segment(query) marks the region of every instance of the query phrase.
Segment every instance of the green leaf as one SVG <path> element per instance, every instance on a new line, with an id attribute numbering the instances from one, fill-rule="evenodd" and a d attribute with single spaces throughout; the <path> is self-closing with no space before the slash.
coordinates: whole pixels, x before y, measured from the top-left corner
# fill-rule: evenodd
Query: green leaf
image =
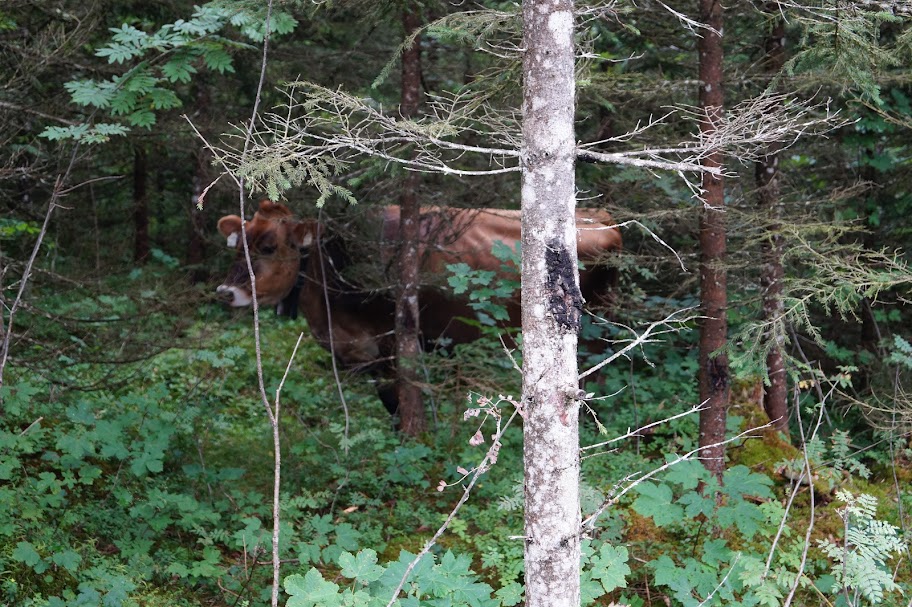
<path id="1" fill-rule="evenodd" d="M 601 547 L 598 553 L 592 557 L 592 578 L 600 580 L 605 593 L 609 593 L 618 588 L 627 588 L 626 576 L 631 574 L 631 570 L 627 564 L 629 556 L 626 546 L 615 547 L 605 542 Z"/>
<path id="2" fill-rule="evenodd" d="M 108 108 L 111 104 L 111 100 L 114 94 L 112 83 L 107 83 L 100 84 L 91 80 L 83 80 L 79 81 L 71 81 L 64 84 L 64 88 L 70 93 L 72 101 L 77 104 L 83 106 L 92 106 L 103 109 Z"/>
<path id="3" fill-rule="evenodd" d="M 740 498 L 745 495 L 750 495 L 762 498 L 773 498 L 770 488 L 774 482 L 765 475 L 753 472 L 746 466 L 742 465 L 737 465 L 724 471 L 723 478 L 722 489 L 724 493 L 732 497 Z"/>
<path id="4" fill-rule="evenodd" d="M 175 82 L 190 83 L 193 74 L 197 73 L 196 69 L 189 61 L 193 58 L 184 55 L 179 58 L 175 58 L 163 65 L 161 69 L 164 76 L 171 82 Z"/>
<path id="5" fill-rule="evenodd" d="M 679 502 L 685 507 L 685 516 L 689 519 L 693 519 L 699 515 L 703 515 L 707 517 L 712 517 L 715 511 L 716 506 L 714 497 L 710 494 L 704 494 L 697 491 L 689 491 L 680 497 Z"/>
<path id="6" fill-rule="evenodd" d="M 112 43 L 96 51 L 96 57 L 107 57 L 109 63 L 122 63 L 142 53 L 134 46 L 117 43 Z"/>
<path id="7" fill-rule="evenodd" d="M 703 543 L 703 550 L 702 561 L 706 564 L 714 567 L 729 560 L 731 552 L 728 548 L 725 540 L 721 539 L 712 539 Z"/>
<path id="8" fill-rule="evenodd" d="M 358 549 L 359 545 L 359 539 L 361 535 L 350 523 L 339 523 L 335 528 L 335 539 L 334 544 L 344 551 L 353 551 Z"/>
<path id="9" fill-rule="evenodd" d="M 113 33 L 112 39 L 117 42 L 133 44 L 137 46 L 141 46 L 145 40 L 149 38 L 149 35 L 145 32 L 134 27 L 134 26 L 124 23 L 118 28 L 112 28 L 108 29 Z"/>
<path id="10" fill-rule="evenodd" d="M 18 542 L 16 548 L 12 551 L 12 556 L 16 561 L 21 562 L 33 568 L 41 562 L 42 558 L 31 542 Z"/>
<path id="11" fill-rule="evenodd" d="M 222 73 L 228 72 L 233 74 L 234 70 L 232 63 L 232 58 L 223 48 L 217 47 L 204 51 L 202 57 L 205 64 L 209 69 Z"/>
<path id="12" fill-rule="evenodd" d="M 637 491 L 640 495 L 633 503 L 634 510 L 644 516 L 652 517 L 655 524 L 659 527 L 681 522 L 684 517 L 684 508 L 674 503 L 672 491 L 666 484 L 657 485 L 650 482 L 644 482 L 637 486 Z"/>
<path id="13" fill-rule="evenodd" d="M 182 106 L 182 103 L 174 91 L 162 88 L 154 88 L 148 92 L 148 99 L 152 109 L 157 110 L 169 109 Z"/>
<path id="14" fill-rule="evenodd" d="M 297 574 L 286 577 L 283 583 L 284 590 L 292 597 L 286 602 L 287 607 L 314 607 L 318 606 L 335 607 L 341 605 L 343 599 L 339 593 L 339 588 L 336 584 L 324 580 L 321 573 L 316 568 L 311 568 L 305 576 Z"/>
<path id="15" fill-rule="evenodd" d="M 677 566 L 671 558 L 663 555 L 652 564 L 655 569 L 655 584 L 664 585 L 673 591 L 676 597 L 680 600 L 691 598 L 691 594 L 693 587 L 692 583 L 684 570 Z"/>
<path id="16" fill-rule="evenodd" d="M 666 474 L 665 479 L 667 482 L 679 485 L 682 490 L 693 490 L 697 488 L 701 481 L 705 481 L 709 475 L 707 470 L 703 464 L 697 460 L 687 460 L 678 463 L 670 468 Z M 671 460 L 670 456 L 667 460 Z"/>
<path id="17" fill-rule="evenodd" d="M 384 573 L 385 569 L 377 564 L 377 555 L 375 551 L 370 549 L 366 549 L 358 552 L 356 557 L 349 552 L 345 552 L 341 554 L 338 561 L 341 568 L 341 575 L 348 578 L 355 579 L 364 583 L 368 583 L 376 581 L 380 579 Z"/>
<path id="18" fill-rule="evenodd" d="M 406 570 L 416 556 L 403 549 L 400 553 L 399 560 L 390 563 L 380 581 L 381 585 L 389 587 L 395 587 L 405 574 Z M 425 554 L 421 559 L 417 565 L 413 568 L 406 581 L 409 582 L 426 575 L 431 570 L 434 565 L 434 557 L 429 554 Z"/>
<path id="19" fill-rule="evenodd" d="M 141 95 L 135 91 L 119 90 L 116 94 L 112 96 L 110 102 L 111 114 L 115 116 L 125 115 L 133 111 L 137 106 Z"/>
<path id="20" fill-rule="evenodd" d="M 189 577 L 190 573 L 189 568 L 185 565 L 179 562 L 175 561 L 168 565 L 166 572 L 177 576 L 181 579 Z"/>
<path id="21" fill-rule="evenodd" d="M 127 118 L 127 119 L 132 126 L 136 126 L 149 128 L 156 123 L 156 115 L 150 110 L 142 110 L 131 113 Z"/>
<path id="22" fill-rule="evenodd" d="M 765 520 L 765 516 L 758 505 L 742 500 L 732 500 L 732 503 L 726 505 L 719 508 L 716 514 L 718 523 L 723 527 L 728 527 L 734 524 L 746 539 L 752 538 L 760 528 L 760 523 Z"/>
<path id="23" fill-rule="evenodd" d="M 75 572 L 81 562 L 82 558 L 79 554 L 72 550 L 68 550 L 54 554 L 51 560 L 56 564 L 72 572 Z"/>
<path id="24" fill-rule="evenodd" d="M 122 86 L 123 90 L 142 94 L 148 92 L 153 89 L 155 85 L 159 82 L 159 79 L 149 72 L 147 68 L 134 72 L 122 82 Z"/>
<path id="25" fill-rule="evenodd" d="M 494 595 L 500 602 L 503 607 L 512 607 L 522 602 L 524 595 L 524 587 L 519 582 L 511 581 L 496 591 Z"/>

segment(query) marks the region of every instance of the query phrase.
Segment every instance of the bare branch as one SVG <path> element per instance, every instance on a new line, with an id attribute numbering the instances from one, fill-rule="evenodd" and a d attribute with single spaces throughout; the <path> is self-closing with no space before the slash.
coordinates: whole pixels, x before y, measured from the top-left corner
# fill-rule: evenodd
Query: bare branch
<path id="1" fill-rule="evenodd" d="M 599 448 L 632 437 L 640 435 L 646 430 L 692 414 L 701 411 L 705 405 L 705 402 L 700 405 L 692 407 L 688 410 L 672 416 L 650 423 L 635 430 L 630 430 L 625 434 L 603 442 L 579 448 L 581 452 L 591 449 Z"/>
<path id="2" fill-rule="evenodd" d="M 651 323 L 646 329 L 633 340 L 615 340 L 610 343 L 622 343 L 627 342 L 626 346 L 590 368 L 584 372 L 579 374 L 578 379 L 582 379 L 614 361 L 618 358 L 626 355 L 629 351 L 646 343 L 657 341 L 649 337 L 656 336 L 671 332 L 678 332 L 683 324 L 695 319 L 696 317 L 691 316 L 684 318 L 675 318 L 676 315 L 692 310 L 694 308 L 687 308 L 670 313 L 665 319 Z M 668 326 L 668 328 L 658 331 L 658 327 Z M 625 327 L 634 334 L 636 332 L 629 327 Z M 674 327 L 669 326 L 673 323 L 679 326 Z"/>
<path id="3" fill-rule="evenodd" d="M 773 426 L 773 422 L 769 422 L 761 426 L 749 429 L 723 441 L 698 447 L 668 462 L 639 477 L 640 472 L 633 473 L 624 478 L 617 486 L 626 482 L 633 480 L 633 482 L 617 493 L 611 493 L 595 512 L 584 520 L 581 525 L 581 529 L 594 529 L 596 519 L 610 506 L 617 503 L 623 496 L 639 484 L 679 463 L 692 459 L 694 455 L 702 451 L 722 446 L 736 441 L 744 437 L 751 438 L 751 433 Z"/>
<path id="4" fill-rule="evenodd" d="M 464 487 L 463 494 L 444 522 L 432 537 L 416 555 L 403 574 L 386 607 L 392 607 L 405 584 L 408 577 L 420 561 L 433 547 L 452 522 L 458 512 L 468 499 L 474 487 L 482 475 L 496 462 L 503 434 L 510 425 L 520 411 L 519 405 L 502 396 L 488 411 L 496 419 L 497 429 L 491 439 L 492 443 L 481 462 L 471 473 L 471 479 L 468 485 Z M 497 405 L 506 400 L 515 406 L 512 413 L 501 428 L 500 413 L 493 413 L 498 411 Z M 437 490 L 443 490 L 447 485 L 443 480 Z"/>

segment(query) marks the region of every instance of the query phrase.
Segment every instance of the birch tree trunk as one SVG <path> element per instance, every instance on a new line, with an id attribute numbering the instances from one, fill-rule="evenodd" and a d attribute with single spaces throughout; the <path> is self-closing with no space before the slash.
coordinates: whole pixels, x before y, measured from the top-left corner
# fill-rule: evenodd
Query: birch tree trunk
<path id="1" fill-rule="evenodd" d="M 782 245 L 780 232 L 781 212 L 779 185 L 779 146 L 773 143 L 767 150 L 767 154 L 756 163 L 755 172 L 758 191 L 758 209 L 769 217 L 771 224 L 762 245 L 762 260 L 760 281 L 762 292 L 762 311 L 764 320 L 772 320 L 781 316 L 783 312 L 783 286 Z M 770 420 L 775 422 L 774 427 L 781 432 L 788 433 L 787 385 L 782 346 L 782 337 L 779 331 L 765 337 L 775 341 L 765 360 L 770 384 L 765 390 L 763 405 Z M 781 16 L 778 1 L 764 3 L 764 13 L 777 20 L 765 39 L 764 70 L 771 80 L 784 66 L 785 21 Z"/>
<path id="2" fill-rule="evenodd" d="M 395 331 L 397 354 L 397 390 L 401 428 L 404 433 L 414 436 L 425 430 L 426 420 L 418 374 L 420 360 L 419 321 L 419 264 L 420 204 L 416 194 L 418 175 L 411 172 L 405 179 L 400 200 L 398 295 L 396 305 Z M 420 43 L 417 39 L 414 44 L 402 53 L 401 99 L 400 112 L 403 118 L 415 117 L 418 111 L 421 81 Z M 404 8 L 403 23 L 406 38 L 420 26 L 417 3 L 411 3 Z"/>
<path id="3" fill-rule="evenodd" d="M 522 300 L 525 502 L 525 578 L 527 607 L 577 607 L 580 602 L 580 540 L 577 336 L 580 324 L 582 300 L 578 285 L 575 220 L 574 135 L 575 88 L 573 0 L 526 0 L 523 4 L 523 61 L 522 240 Z"/>
<path id="4" fill-rule="evenodd" d="M 705 402 L 699 421 L 699 445 L 704 448 L 724 440 L 730 393 L 730 377 L 727 354 L 717 352 L 727 344 L 727 272 L 725 267 L 726 251 L 726 229 L 724 211 L 724 184 L 722 178 L 704 172 L 702 182 L 704 206 L 700 219 L 701 274 L 700 278 L 702 322 L 699 344 L 699 385 L 701 402 Z M 700 21 L 711 28 L 700 30 L 698 43 L 700 88 L 699 93 L 699 104 L 705 115 L 700 125 L 701 131 L 707 136 L 715 132 L 723 116 L 723 51 L 722 46 L 723 18 L 721 0 L 699 0 Z M 701 459 L 706 467 L 720 478 L 724 469 L 724 447 L 720 445 L 702 450 Z M 704 158 L 703 165 L 709 167 L 722 167 L 722 152 L 715 152 Z"/>

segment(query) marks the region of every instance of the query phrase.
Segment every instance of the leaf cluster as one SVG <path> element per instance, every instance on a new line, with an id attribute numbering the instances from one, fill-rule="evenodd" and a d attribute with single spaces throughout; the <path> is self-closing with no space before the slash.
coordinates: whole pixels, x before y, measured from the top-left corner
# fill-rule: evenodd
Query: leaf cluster
<path id="1" fill-rule="evenodd" d="M 50 140 L 72 140 L 90 143 L 104 143 L 114 136 L 123 136 L 133 127 L 150 128 L 156 124 L 157 113 L 182 106 L 175 85 L 190 83 L 201 67 L 220 74 L 234 71 L 231 51 L 253 48 L 219 34 L 230 25 L 237 27 L 243 35 L 254 41 L 262 41 L 265 31 L 265 15 L 262 8 L 249 7 L 226 0 L 196 6 L 192 17 L 167 24 L 150 33 L 126 23 L 112 30 L 110 41 L 96 50 L 95 55 L 112 64 L 133 64 L 126 72 L 105 80 L 87 79 L 71 80 L 64 85 L 74 104 L 115 118 L 122 117 L 123 123 L 96 122 L 90 119 L 77 125 L 48 127 L 40 135 Z M 296 22 L 288 13 L 276 11 L 269 25 L 275 35 L 287 34 L 294 29 Z"/>
<path id="2" fill-rule="evenodd" d="M 844 592 L 851 605 L 861 604 L 861 598 L 873 604 L 883 602 L 886 593 L 900 590 L 886 562 L 895 556 L 908 551 L 908 547 L 900 536 L 896 527 L 876 518 L 877 499 L 867 494 L 855 495 L 843 490 L 838 490 L 835 495 L 846 505 L 838 511 L 844 523 L 844 536 L 842 546 L 828 539 L 818 541 L 820 548 L 833 562 L 834 593 Z"/>

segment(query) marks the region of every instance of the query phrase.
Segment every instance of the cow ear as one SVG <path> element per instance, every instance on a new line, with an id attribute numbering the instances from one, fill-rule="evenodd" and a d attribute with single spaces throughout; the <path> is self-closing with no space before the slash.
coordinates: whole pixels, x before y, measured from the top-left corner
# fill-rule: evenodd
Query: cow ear
<path id="1" fill-rule="evenodd" d="M 259 206 L 259 213 L 265 216 L 276 215 L 291 216 L 291 211 L 283 204 L 265 199 L 260 201 Z"/>
<path id="2" fill-rule="evenodd" d="M 295 224 L 292 231 L 295 244 L 300 248 L 304 248 L 308 247 L 312 244 L 319 225 L 312 221 L 303 221 Z"/>
<path id="3" fill-rule="evenodd" d="M 230 215 L 221 218 L 218 222 L 218 231 L 228 239 L 227 246 L 230 248 L 236 248 L 242 224 L 242 219 L 236 215 Z"/>

